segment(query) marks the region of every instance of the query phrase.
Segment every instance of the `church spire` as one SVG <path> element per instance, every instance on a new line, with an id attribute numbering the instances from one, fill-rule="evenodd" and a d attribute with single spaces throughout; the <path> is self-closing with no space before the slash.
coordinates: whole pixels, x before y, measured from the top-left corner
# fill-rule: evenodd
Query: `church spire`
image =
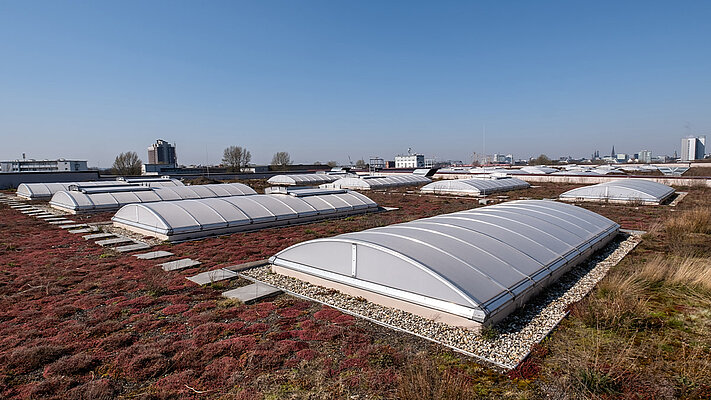
<path id="1" fill-rule="evenodd" d="M 613 144 L 612 148 L 611 157 L 614 158 L 616 157 L 616 154 L 615 149 Z"/>

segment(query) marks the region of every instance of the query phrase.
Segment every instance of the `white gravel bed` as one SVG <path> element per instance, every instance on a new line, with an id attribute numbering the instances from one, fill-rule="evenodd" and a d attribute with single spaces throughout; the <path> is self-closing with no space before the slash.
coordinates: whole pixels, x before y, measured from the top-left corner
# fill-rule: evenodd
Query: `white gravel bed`
<path id="1" fill-rule="evenodd" d="M 615 265 L 642 240 L 637 236 L 627 236 L 622 234 L 597 254 L 593 258 L 569 271 L 556 283 L 548 288 L 526 305 L 492 328 L 494 333 L 486 338 L 470 330 L 450 326 L 430 320 L 399 310 L 386 307 L 335 291 L 271 272 L 269 265 L 244 271 L 244 275 L 284 290 L 337 308 L 358 316 L 411 333 L 504 368 L 512 369 L 525 359 L 535 344 L 540 342 L 567 314 L 566 308 L 571 304 L 580 301 L 607 273 L 610 268 Z"/>

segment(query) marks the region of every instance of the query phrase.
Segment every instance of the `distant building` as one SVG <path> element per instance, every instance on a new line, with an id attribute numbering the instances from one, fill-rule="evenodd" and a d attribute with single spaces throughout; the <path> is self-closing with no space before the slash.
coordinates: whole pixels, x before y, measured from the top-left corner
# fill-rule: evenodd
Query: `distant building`
<path id="1" fill-rule="evenodd" d="M 705 146 L 706 136 L 700 136 L 696 137 L 688 137 L 682 138 L 681 149 L 681 161 L 690 161 L 695 160 L 704 159 L 705 153 Z"/>
<path id="2" fill-rule="evenodd" d="M 425 168 L 425 160 L 424 155 L 420 154 L 410 154 L 412 155 L 398 156 L 395 157 L 395 168 Z"/>
<path id="3" fill-rule="evenodd" d="M 87 160 L 67 160 L 65 159 L 47 160 L 21 159 L 23 160 L 0 161 L 0 172 L 4 173 L 15 172 L 46 172 L 69 171 L 88 171 Z"/>
<path id="4" fill-rule="evenodd" d="M 639 153 L 638 158 L 639 162 L 646 163 L 648 164 L 652 162 L 652 155 L 651 151 L 647 150 L 641 150 Z"/>
<path id="5" fill-rule="evenodd" d="M 158 139 L 155 144 L 151 145 L 148 149 L 148 164 L 164 164 L 177 165 L 177 160 L 175 146 L 163 140 Z"/>
<path id="6" fill-rule="evenodd" d="M 161 175 L 166 174 L 170 172 L 174 172 L 178 167 L 174 164 L 162 164 L 146 163 L 141 165 L 142 171 L 142 175 Z"/>
<path id="7" fill-rule="evenodd" d="M 379 157 L 371 157 L 369 160 L 369 167 L 372 169 L 381 169 L 385 168 L 386 164 L 385 165 L 385 160 Z"/>
<path id="8" fill-rule="evenodd" d="M 616 162 L 618 162 L 623 163 L 628 161 L 629 160 L 629 156 L 625 153 L 617 153 L 614 158 Z"/>
<path id="9" fill-rule="evenodd" d="M 386 163 L 386 168 L 396 168 L 395 166 L 395 164 L 396 166 L 395 161 L 388 161 L 384 162 Z"/>
<path id="10" fill-rule="evenodd" d="M 502 155 L 504 154 L 494 154 L 492 158 L 493 163 L 500 164 L 512 164 L 514 163 L 514 159 L 512 154 Z"/>

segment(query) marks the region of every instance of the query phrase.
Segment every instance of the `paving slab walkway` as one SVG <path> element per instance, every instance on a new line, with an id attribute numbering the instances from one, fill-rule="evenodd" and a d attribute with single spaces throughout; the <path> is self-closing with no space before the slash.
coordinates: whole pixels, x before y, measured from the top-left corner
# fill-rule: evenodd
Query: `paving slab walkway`
<path id="1" fill-rule="evenodd" d="M 156 251 L 139 254 L 135 254 L 134 256 L 142 260 L 148 260 L 166 257 L 175 255 L 173 253 L 166 251 L 161 251 Z"/>
<path id="2" fill-rule="evenodd" d="M 114 250 L 119 252 L 120 253 L 125 253 L 142 250 L 149 249 L 151 246 L 145 243 L 141 242 L 135 242 L 135 243 L 127 245 L 121 246 L 116 247 Z"/>
<path id="3" fill-rule="evenodd" d="M 215 270 L 203 272 L 191 277 L 187 277 L 187 279 L 199 285 L 203 285 L 211 283 L 229 279 L 237 278 L 240 276 L 235 272 L 224 268 L 220 268 Z"/>
<path id="4" fill-rule="evenodd" d="M 97 234 L 93 234 L 82 236 L 86 240 L 92 240 L 101 239 L 112 238 L 117 236 L 111 233 L 95 233 Z"/>
<path id="5" fill-rule="evenodd" d="M 42 213 L 44 214 L 40 214 L 34 215 L 36 218 L 41 219 L 53 218 L 58 217 L 56 214 L 46 213 Z"/>
<path id="6" fill-rule="evenodd" d="M 180 270 L 201 265 L 202 264 L 198 261 L 188 258 L 184 259 L 159 264 L 163 269 L 165 271 L 171 271 Z"/>
<path id="7" fill-rule="evenodd" d="M 96 241 L 95 243 L 102 247 L 109 246 L 113 247 L 114 246 L 127 243 L 131 243 L 135 241 L 134 240 L 126 237 L 118 237 L 116 238 L 101 240 Z"/>
<path id="8" fill-rule="evenodd" d="M 65 225 L 60 225 L 60 228 L 63 229 L 73 229 L 88 228 L 88 225 L 84 224 L 69 224 Z"/>
<path id="9" fill-rule="evenodd" d="M 49 223 L 53 225 L 63 225 L 75 223 L 75 221 L 67 219 L 62 218 L 62 219 L 50 221 Z"/>
<path id="10" fill-rule="evenodd" d="M 249 285 L 230 290 L 222 293 L 222 296 L 233 299 L 237 299 L 246 304 L 255 302 L 261 299 L 279 294 L 281 290 L 277 288 L 260 283 L 254 283 Z"/>
<path id="11" fill-rule="evenodd" d="M 94 230 L 89 227 L 88 228 L 74 229 L 69 229 L 68 232 L 74 234 L 80 234 L 94 232 Z"/>

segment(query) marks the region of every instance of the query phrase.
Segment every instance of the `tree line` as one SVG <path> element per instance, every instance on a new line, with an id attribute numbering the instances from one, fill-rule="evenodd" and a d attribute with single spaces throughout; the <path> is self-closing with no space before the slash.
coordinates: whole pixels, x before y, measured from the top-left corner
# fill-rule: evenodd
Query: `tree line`
<path id="1" fill-rule="evenodd" d="M 251 152 L 245 148 L 238 146 L 231 146 L 225 149 L 224 148 L 222 163 L 228 167 L 228 171 L 233 172 L 240 172 L 244 171 L 251 161 Z M 281 151 L 273 154 L 271 165 L 279 169 L 286 169 L 286 166 L 291 165 L 292 163 L 289 153 Z"/>
<path id="2" fill-rule="evenodd" d="M 226 166 L 230 172 L 243 172 L 247 167 L 251 161 L 251 154 L 249 150 L 240 146 L 229 146 L 223 150 L 222 164 Z M 130 150 L 129 152 L 121 153 L 116 157 L 112 167 L 112 172 L 117 175 L 141 175 L 142 171 L 142 162 L 137 153 Z M 271 165 L 276 169 L 284 169 L 293 163 L 288 152 L 282 151 L 273 154 Z M 326 164 L 330 166 L 335 166 L 338 164 L 334 161 L 330 161 Z"/>

